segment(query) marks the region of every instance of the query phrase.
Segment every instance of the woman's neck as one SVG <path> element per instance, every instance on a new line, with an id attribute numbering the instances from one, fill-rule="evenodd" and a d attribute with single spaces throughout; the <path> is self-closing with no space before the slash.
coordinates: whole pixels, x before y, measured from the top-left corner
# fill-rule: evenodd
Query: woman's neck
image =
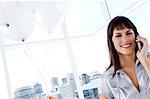
<path id="1" fill-rule="evenodd" d="M 135 54 L 127 55 L 125 55 L 119 54 L 120 66 L 122 68 L 124 68 L 126 66 L 134 66 L 135 65 L 135 61 L 136 59 Z"/>

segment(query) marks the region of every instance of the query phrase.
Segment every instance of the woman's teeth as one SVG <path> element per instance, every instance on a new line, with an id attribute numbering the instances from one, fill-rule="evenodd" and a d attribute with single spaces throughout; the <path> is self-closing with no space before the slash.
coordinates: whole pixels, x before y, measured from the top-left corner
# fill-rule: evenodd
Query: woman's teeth
<path id="1" fill-rule="evenodd" d="M 130 47 L 130 45 L 132 44 L 126 44 L 121 46 L 124 48 Z"/>

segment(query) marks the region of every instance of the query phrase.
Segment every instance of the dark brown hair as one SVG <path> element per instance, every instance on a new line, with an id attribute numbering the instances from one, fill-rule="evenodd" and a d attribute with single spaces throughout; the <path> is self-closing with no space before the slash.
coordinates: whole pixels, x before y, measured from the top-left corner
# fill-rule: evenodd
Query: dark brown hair
<path id="1" fill-rule="evenodd" d="M 115 28 L 119 30 L 121 30 L 125 28 L 132 29 L 133 29 L 133 30 L 135 34 L 135 36 L 139 35 L 137 31 L 137 29 L 133 23 L 126 17 L 122 16 L 116 16 L 116 17 L 112 19 L 108 25 L 107 32 L 107 40 L 109 52 L 110 60 L 110 65 L 107 69 L 107 70 L 112 66 L 114 66 L 114 70 L 113 77 L 115 76 L 117 70 L 121 68 L 119 68 L 120 65 L 119 56 L 115 48 L 112 40 L 113 32 Z M 136 44 L 135 51 L 136 53 L 137 51 L 137 46 Z"/>

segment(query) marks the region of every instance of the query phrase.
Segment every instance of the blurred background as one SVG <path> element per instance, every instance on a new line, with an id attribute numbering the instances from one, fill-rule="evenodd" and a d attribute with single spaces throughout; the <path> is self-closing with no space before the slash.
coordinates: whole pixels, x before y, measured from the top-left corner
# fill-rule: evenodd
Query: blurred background
<path id="1" fill-rule="evenodd" d="M 146 37 L 150 45 L 150 33 L 149 29 L 150 17 L 150 0 L 60 0 L 28 1 L 14 0 L 12 1 L 0 1 L 0 76 L 1 80 L 0 85 L 0 99 L 69 99 L 99 99 L 98 92 L 99 82 L 101 75 L 109 65 L 109 60 L 107 47 L 106 32 L 107 26 L 109 22 L 112 18 L 116 16 L 121 15 L 128 17 L 136 26 L 140 35 Z"/>

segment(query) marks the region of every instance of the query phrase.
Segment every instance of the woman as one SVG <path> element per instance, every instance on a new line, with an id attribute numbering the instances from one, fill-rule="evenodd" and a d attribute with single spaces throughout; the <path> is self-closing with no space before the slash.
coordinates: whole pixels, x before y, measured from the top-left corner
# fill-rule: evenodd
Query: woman
<path id="1" fill-rule="evenodd" d="M 135 26 L 129 19 L 123 16 L 118 16 L 114 18 L 113 18 L 109 24 L 108 26 L 107 33 L 107 38 L 109 51 L 110 59 L 110 65 L 103 75 L 101 82 L 100 95 L 100 99 L 150 99 L 150 56 L 148 52 L 149 45 L 147 40 L 139 35 Z M 139 49 L 137 43 L 140 42 L 142 47 L 143 48 Z"/>

